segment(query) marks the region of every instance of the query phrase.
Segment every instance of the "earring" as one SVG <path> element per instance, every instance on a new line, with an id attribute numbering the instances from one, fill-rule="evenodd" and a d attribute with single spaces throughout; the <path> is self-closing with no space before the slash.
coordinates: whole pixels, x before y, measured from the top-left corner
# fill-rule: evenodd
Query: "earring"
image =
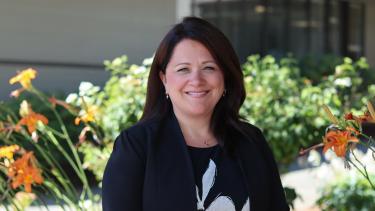
<path id="1" fill-rule="evenodd" d="M 169 94 L 167 93 L 165 93 L 167 101 L 169 98 Z"/>
<path id="2" fill-rule="evenodd" d="M 224 91 L 222 95 L 222 97 L 225 97 L 227 90 L 225 88 Z"/>

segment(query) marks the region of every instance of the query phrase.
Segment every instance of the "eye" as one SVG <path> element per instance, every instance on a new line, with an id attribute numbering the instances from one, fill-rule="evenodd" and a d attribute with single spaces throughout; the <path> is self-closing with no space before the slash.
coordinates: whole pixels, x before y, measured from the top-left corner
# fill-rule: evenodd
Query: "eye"
<path id="1" fill-rule="evenodd" d="M 178 68 L 176 72 L 187 72 L 188 70 L 188 68 L 180 68 L 179 70 Z"/>
<path id="2" fill-rule="evenodd" d="M 207 66 L 203 68 L 206 70 L 211 70 L 209 71 L 215 70 L 215 67 L 211 66 Z"/>

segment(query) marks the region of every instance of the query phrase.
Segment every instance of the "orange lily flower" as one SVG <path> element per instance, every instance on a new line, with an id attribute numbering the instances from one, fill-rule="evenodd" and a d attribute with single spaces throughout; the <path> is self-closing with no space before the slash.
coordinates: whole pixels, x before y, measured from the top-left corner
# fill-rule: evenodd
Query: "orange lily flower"
<path id="1" fill-rule="evenodd" d="M 54 97 L 51 97 L 48 99 L 50 103 L 51 103 L 53 107 L 56 107 L 56 105 L 59 105 L 63 107 L 68 110 L 73 111 L 73 110 L 72 106 L 65 102 L 66 101 L 59 100 Z"/>
<path id="2" fill-rule="evenodd" d="M 346 130 L 350 132 L 352 133 L 350 134 L 358 135 L 361 133 L 356 129 L 352 127 L 346 127 Z"/>
<path id="3" fill-rule="evenodd" d="M 363 122 L 375 122 L 375 119 L 373 119 L 371 114 L 369 113 L 371 112 L 365 112 L 364 115 L 359 116 L 360 121 Z"/>
<path id="4" fill-rule="evenodd" d="M 351 111 L 350 113 L 346 113 L 344 116 L 344 118 L 346 121 L 355 120 L 353 121 L 357 122 L 357 124 L 361 125 L 365 120 L 362 116 L 358 116 L 354 115 Z"/>
<path id="5" fill-rule="evenodd" d="M 33 191 L 32 190 L 31 186 L 33 183 L 42 184 L 43 182 L 43 178 L 42 178 L 40 169 L 37 168 L 36 164 L 36 160 L 33 154 L 33 152 L 28 152 L 11 164 L 8 170 L 8 175 L 12 182 L 11 185 L 12 188 L 15 189 L 23 184 L 25 188 L 25 191 L 29 193 Z"/>
<path id="6" fill-rule="evenodd" d="M 349 142 L 355 142 L 355 143 L 359 142 L 358 138 L 357 138 L 351 134 L 351 131 L 346 131 L 348 130 L 343 131 L 337 130 L 332 130 L 327 133 L 323 139 L 324 144 L 323 153 L 325 153 L 328 149 L 333 148 L 334 151 L 338 157 L 344 157 L 346 153 L 346 149 Z"/>
<path id="7" fill-rule="evenodd" d="M 20 72 L 15 76 L 10 79 L 9 82 L 11 84 L 13 84 L 19 82 L 22 86 L 23 88 L 28 89 L 31 87 L 31 80 L 35 78 L 37 73 L 37 71 L 31 68 L 29 68 Z"/>
<path id="8" fill-rule="evenodd" d="M 353 120 L 357 122 L 359 124 L 361 124 L 365 122 L 375 122 L 375 121 L 372 116 L 370 112 L 366 112 L 362 115 L 358 116 L 352 114 L 352 112 L 345 114 L 344 119 L 347 120 Z"/>
<path id="9" fill-rule="evenodd" d="M 78 117 L 75 118 L 75 124 L 77 125 L 82 121 L 86 123 L 90 122 L 94 122 L 95 120 L 95 113 L 98 112 L 98 108 L 95 106 L 91 106 L 86 109 L 85 110 L 83 114 Z"/>
<path id="10" fill-rule="evenodd" d="M 37 126 L 37 122 L 40 121 L 44 124 L 48 124 L 48 120 L 44 115 L 37 113 L 36 113 L 30 109 L 30 110 L 27 115 L 26 115 L 17 123 L 16 127 L 16 131 L 19 131 L 21 125 L 26 125 L 29 133 L 31 134 L 35 131 Z"/>
<path id="11" fill-rule="evenodd" d="M 9 159 L 13 159 L 14 152 L 19 150 L 21 148 L 17 145 L 9 145 L 11 146 L 6 146 L 0 147 L 0 158 L 5 157 Z"/>
<path id="12" fill-rule="evenodd" d="M 344 117 L 345 120 L 355 120 L 355 117 L 352 112 L 348 112 L 350 113 L 346 113 Z"/>

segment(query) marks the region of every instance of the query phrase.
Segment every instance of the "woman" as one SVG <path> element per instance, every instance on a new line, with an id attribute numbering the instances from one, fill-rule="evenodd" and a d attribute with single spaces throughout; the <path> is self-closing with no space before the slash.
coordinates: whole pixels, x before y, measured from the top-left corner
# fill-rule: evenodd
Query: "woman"
<path id="1" fill-rule="evenodd" d="M 286 202 L 277 167 L 272 154 L 260 130 L 241 119 L 239 110 L 246 96 L 243 80 L 243 76 L 237 56 L 224 34 L 211 24 L 199 18 L 188 17 L 171 29 L 162 41 L 156 52 L 149 76 L 146 103 L 141 121 L 118 136 L 104 174 L 103 183 L 103 210 L 108 211 L 116 210 L 136 211 L 140 210 L 153 211 L 167 211 L 171 210 L 186 211 L 198 210 L 217 211 L 243 211 L 290 210 Z"/>

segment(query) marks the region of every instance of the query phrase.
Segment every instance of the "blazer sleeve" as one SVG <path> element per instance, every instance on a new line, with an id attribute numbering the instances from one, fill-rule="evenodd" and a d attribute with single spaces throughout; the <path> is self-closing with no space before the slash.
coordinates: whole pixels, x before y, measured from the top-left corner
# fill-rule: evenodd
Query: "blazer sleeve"
<path id="1" fill-rule="evenodd" d="M 140 143 L 136 139 L 131 137 L 127 131 L 124 131 L 116 138 L 112 153 L 106 166 L 104 173 L 102 185 L 102 206 L 104 211 L 138 211 L 142 210 L 142 197 L 143 181 L 145 169 L 145 154 Z"/>
<path id="2" fill-rule="evenodd" d="M 283 188 L 281 181 L 280 176 L 277 165 L 272 152 L 263 134 L 260 129 L 256 128 L 257 137 L 261 140 L 259 142 L 261 149 L 265 156 L 266 160 L 269 165 L 271 174 L 271 190 L 270 190 L 272 202 L 270 204 L 270 210 L 289 211 L 290 209 L 287 203 L 284 189 Z"/>

